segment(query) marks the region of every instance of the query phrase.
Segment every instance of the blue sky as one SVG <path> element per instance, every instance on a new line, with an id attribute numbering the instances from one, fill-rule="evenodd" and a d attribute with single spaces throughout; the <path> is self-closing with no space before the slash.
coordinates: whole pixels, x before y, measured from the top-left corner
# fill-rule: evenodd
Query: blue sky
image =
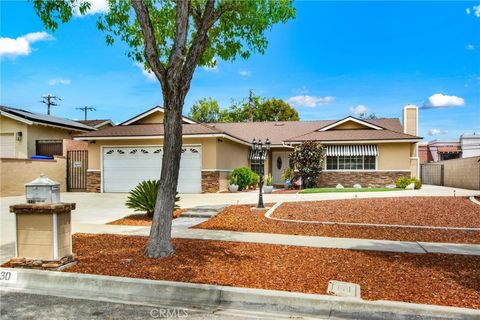
<path id="1" fill-rule="evenodd" d="M 265 55 L 254 55 L 248 60 L 239 59 L 232 63 L 220 61 L 215 69 L 197 68 L 184 109 L 185 115 L 196 99 L 209 96 L 217 99 L 222 107 L 227 107 L 232 99 L 246 98 L 249 88 L 260 96 L 281 98 L 290 102 L 298 111 L 302 120 L 319 119 L 337 119 L 362 110 L 384 117 L 401 117 L 402 106 L 409 103 L 424 107 L 420 111 L 420 134 L 428 140 L 457 138 L 462 133 L 480 132 L 480 2 L 457 2 L 296 2 L 297 18 L 283 25 L 277 25 L 267 33 L 269 45 Z M 47 109 L 40 102 L 40 97 L 47 92 L 61 97 L 60 106 L 54 107 L 53 114 L 74 119 L 83 117 L 82 112 L 74 108 L 88 105 L 96 108 L 89 118 L 110 118 L 118 123 L 162 102 L 159 84 L 148 76 L 125 55 L 126 47 L 118 40 L 113 47 L 105 45 L 104 34 L 96 29 L 96 14 L 75 18 L 58 29 L 55 33 L 47 32 L 33 10 L 31 3 L 19 1 L 1 1 L 0 75 L 2 104 L 43 113 Z M 94 6 L 96 11 L 104 10 L 102 1 L 96 0 Z"/>

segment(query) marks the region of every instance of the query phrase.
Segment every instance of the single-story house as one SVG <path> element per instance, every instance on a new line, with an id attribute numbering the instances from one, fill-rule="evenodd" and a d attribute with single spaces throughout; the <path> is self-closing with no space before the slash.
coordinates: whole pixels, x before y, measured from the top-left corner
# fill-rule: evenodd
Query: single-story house
<path id="1" fill-rule="evenodd" d="M 71 141 L 73 135 L 93 131 L 96 129 L 86 125 L 72 120 L 39 113 L 35 113 L 21 109 L 13 108 L 5 106 L 0 106 L 0 158 L 6 158 L 27 159 L 35 155 L 51 156 L 60 155 L 64 155 L 65 150 L 64 146 L 65 140 Z"/>
<path id="2" fill-rule="evenodd" d="M 220 123 L 206 124 L 196 122 L 186 117 L 183 118 L 183 145 L 178 188 L 179 193 L 216 192 L 228 188 L 228 174 L 237 167 L 248 166 L 254 169 L 259 165 L 255 160 L 250 159 L 250 147 L 253 139 L 271 140 L 271 149 L 265 163 L 265 172 L 272 174 L 274 184 L 282 184 L 281 175 L 284 169 L 288 167 L 288 157 L 294 146 L 308 140 L 319 141 L 326 149 L 325 167 L 320 176 L 319 186 L 334 186 L 339 183 L 348 186 L 358 183 L 364 186 L 388 185 L 401 176 L 419 177 L 419 163 L 417 146 L 421 139 L 418 135 L 418 107 L 407 104 L 403 111 L 403 124 L 396 118 L 367 120 L 350 117 L 338 120 Z M 87 190 L 91 192 L 128 192 L 140 181 L 160 177 L 164 128 L 163 123 L 164 110 L 157 106 L 116 126 L 77 135 L 74 139 L 89 142 L 88 153 Z"/>

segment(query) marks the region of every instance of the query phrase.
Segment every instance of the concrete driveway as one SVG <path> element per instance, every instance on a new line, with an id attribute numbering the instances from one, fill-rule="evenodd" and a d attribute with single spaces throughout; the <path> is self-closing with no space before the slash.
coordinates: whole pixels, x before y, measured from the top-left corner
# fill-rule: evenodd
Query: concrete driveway
<path id="1" fill-rule="evenodd" d="M 127 197 L 127 193 L 61 193 L 62 202 L 75 202 L 77 208 L 72 214 L 72 225 L 85 224 L 104 224 L 133 213 L 134 212 L 124 206 Z M 281 201 L 306 201 L 336 199 L 367 198 L 378 197 L 436 196 L 453 196 L 454 192 L 458 196 L 480 195 L 480 191 L 460 189 L 428 185 L 424 185 L 421 190 L 390 192 L 337 193 L 303 194 L 270 194 L 264 195 L 265 203 Z M 258 201 L 258 192 L 241 192 L 237 193 L 193 194 L 181 194 L 180 207 L 189 208 L 202 205 L 231 204 L 252 204 Z M 0 250 L 0 261 L 13 252 L 14 230 L 13 214 L 9 213 L 9 205 L 23 203 L 25 199 L 23 195 L 17 197 L 4 197 L 0 198 L 1 205 L 0 226 L 1 237 Z"/>

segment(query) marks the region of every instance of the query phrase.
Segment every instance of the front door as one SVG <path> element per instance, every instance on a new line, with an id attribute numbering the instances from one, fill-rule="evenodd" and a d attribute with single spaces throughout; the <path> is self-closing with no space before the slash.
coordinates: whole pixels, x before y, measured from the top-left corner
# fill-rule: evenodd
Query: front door
<path id="1" fill-rule="evenodd" d="M 289 167 L 289 156 L 290 152 L 286 151 L 276 151 L 272 152 L 272 172 L 273 184 L 277 184 L 276 185 L 285 183 L 286 182 L 281 179 L 281 176 L 284 170 Z"/>

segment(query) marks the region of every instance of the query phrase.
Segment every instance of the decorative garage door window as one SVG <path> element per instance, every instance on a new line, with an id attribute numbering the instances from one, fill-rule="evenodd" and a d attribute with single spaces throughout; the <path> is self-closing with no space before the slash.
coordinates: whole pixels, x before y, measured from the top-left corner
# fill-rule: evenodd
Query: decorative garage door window
<path id="1" fill-rule="evenodd" d="M 162 146 L 150 146 L 124 147 L 118 146 L 116 147 L 103 147 L 103 154 L 102 178 L 103 186 L 103 192 L 128 192 L 134 188 L 140 182 L 145 180 L 160 179 L 162 160 L 164 150 Z M 180 168 L 178 188 L 178 193 L 201 193 L 201 146 L 183 146 L 180 164 Z"/>
<path id="2" fill-rule="evenodd" d="M 378 154 L 377 145 L 342 145 L 338 146 L 326 146 L 326 170 L 343 170 L 347 171 L 358 170 L 376 170 L 376 158 Z"/>

